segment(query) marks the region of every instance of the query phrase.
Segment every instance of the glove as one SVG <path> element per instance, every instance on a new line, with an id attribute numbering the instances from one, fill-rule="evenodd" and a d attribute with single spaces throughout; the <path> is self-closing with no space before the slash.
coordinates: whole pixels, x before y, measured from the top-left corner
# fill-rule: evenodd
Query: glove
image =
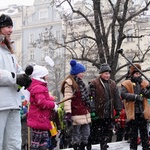
<path id="1" fill-rule="evenodd" d="M 32 81 L 30 77 L 25 74 L 17 74 L 17 79 L 16 83 L 20 86 L 22 86 L 20 87 L 24 86 L 26 90 L 30 85 Z"/>
<path id="2" fill-rule="evenodd" d="M 141 95 L 135 94 L 135 100 L 139 101 L 143 101 L 143 97 Z"/>
<path id="3" fill-rule="evenodd" d="M 71 113 L 66 113 L 65 115 L 65 119 L 67 123 L 68 128 L 69 127 L 73 125 L 72 124 Z"/>
<path id="4" fill-rule="evenodd" d="M 149 97 L 150 95 L 150 89 L 148 88 L 144 88 L 141 90 L 141 94 L 145 97 Z"/>
<path id="5" fill-rule="evenodd" d="M 90 115 L 91 113 L 91 119 L 93 120 L 97 120 L 98 118 L 98 117 L 95 112 L 91 112 Z"/>
<path id="6" fill-rule="evenodd" d="M 116 119 L 120 117 L 120 111 L 116 111 L 116 115 L 113 117 Z"/>
<path id="7" fill-rule="evenodd" d="M 54 105 L 55 103 L 54 110 L 56 113 L 58 109 L 58 106 L 55 102 Z"/>

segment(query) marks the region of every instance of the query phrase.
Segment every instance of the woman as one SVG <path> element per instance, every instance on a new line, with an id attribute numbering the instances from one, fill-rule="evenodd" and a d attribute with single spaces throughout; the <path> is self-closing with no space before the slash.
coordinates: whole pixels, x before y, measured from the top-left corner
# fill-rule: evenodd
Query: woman
<path id="1" fill-rule="evenodd" d="M 64 103 L 65 117 L 67 122 L 67 126 L 69 126 L 72 124 L 73 124 L 72 135 L 72 143 L 74 150 L 84 150 L 88 142 L 88 138 L 90 134 L 90 128 L 89 124 L 91 121 L 91 119 L 88 106 L 89 104 L 89 96 L 85 85 L 82 79 L 86 70 L 84 66 L 80 63 L 76 62 L 75 60 L 71 60 L 70 62 L 71 68 L 70 73 L 63 82 L 62 84 L 61 91 L 64 96 L 65 99 L 70 97 L 70 100 L 69 100 Z"/>
<path id="2" fill-rule="evenodd" d="M 21 150 L 21 127 L 20 114 L 21 100 L 21 96 L 20 92 L 16 91 L 18 90 L 18 85 L 16 84 L 23 85 L 26 83 L 26 79 L 29 79 L 29 77 L 22 74 L 21 75 L 17 75 L 17 74 L 20 69 L 20 68 L 15 58 L 12 47 L 11 46 L 10 37 L 13 31 L 13 24 L 12 19 L 7 15 L 3 14 L 1 15 L 0 16 L 0 150 L 8 150 L 12 149 L 17 150 Z"/>

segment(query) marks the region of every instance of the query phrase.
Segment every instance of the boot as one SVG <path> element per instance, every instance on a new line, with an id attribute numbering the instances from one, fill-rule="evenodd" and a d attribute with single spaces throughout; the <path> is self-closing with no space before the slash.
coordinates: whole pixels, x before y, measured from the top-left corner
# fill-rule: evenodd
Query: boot
<path id="1" fill-rule="evenodd" d="M 74 150 L 80 150 L 80 145 L 78 144 L 74 144 L 73 147 Z"/>
<path id="2" fill-rule="evenodd" d="M 110 147 L 106 144 L 108 143 L 105 143 L 101 144 L 103 143 L 100 144 L 101 150 L 107 150 L 107 148 Z"/>
<path id="3" fill-rule="evenodd" d="M 85 148 L 87 144 L 82 142 L 81 142 L 80 146 L 80 150 L 85 150 Z"/>
<path id="4" fill-rule="evenodd" d="M 110 146 L 107 145 L 108 141 L 108 137 L 103 137 L 102 139 L 101 137 L 100 144 L 101 150 L 108 150 L 106 149 Z"/>
<path id="5" fill-rule="evenodd" d="M 87 150 L 92 150 L 92 146 L 91 143 L 88 143 L 86 146 Z"/>

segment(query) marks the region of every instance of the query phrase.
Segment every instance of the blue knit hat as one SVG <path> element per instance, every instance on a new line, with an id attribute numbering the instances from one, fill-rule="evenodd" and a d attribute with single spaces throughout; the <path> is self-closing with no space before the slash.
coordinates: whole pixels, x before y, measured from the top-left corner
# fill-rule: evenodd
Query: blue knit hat
<path id="1" fill-rule="evenodd" d="M 70 73 L 71 75 L 75 75 L 79 73 L 85 72 L 86 70 L 85 66 L 75 60 L 71 60 L 70 62 L 71 68 Z"/>

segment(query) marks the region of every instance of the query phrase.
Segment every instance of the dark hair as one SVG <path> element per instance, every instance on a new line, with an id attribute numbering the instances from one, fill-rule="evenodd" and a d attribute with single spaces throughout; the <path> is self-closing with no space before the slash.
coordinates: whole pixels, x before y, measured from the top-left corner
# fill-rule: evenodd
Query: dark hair
<path id="1" fill-rule="evenodd" d="M 12 54 L 14 54 L 14 52 L 12 48 L 12 44 L 5 36 L 4 42 L 7 47 L 11 53 Z"/>

